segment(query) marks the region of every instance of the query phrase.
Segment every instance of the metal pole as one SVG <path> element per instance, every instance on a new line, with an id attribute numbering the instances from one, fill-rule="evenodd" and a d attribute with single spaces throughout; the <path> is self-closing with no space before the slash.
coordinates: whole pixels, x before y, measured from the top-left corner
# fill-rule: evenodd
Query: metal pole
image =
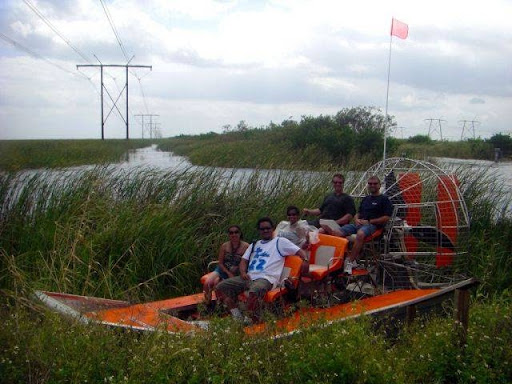
<path id="1" fill-rule="evenodd" d="M 384 138 L 383 159 L 383 163 L 386 159 L 386 151 L 387 135 L 388 113 L 388 100 L 389 96 L 390 74 L 391 57 L 392 39 L 392 33 L 390 36 L 389 52 L 388 65 L 388 70 L 387 89 L 386 96 L 385 113 L 384 134 Z"/>
<path id="2" fill-rule="evenodd" d="M 101 80 L 101 139 L 104 140 L 104 117 L 103 98 L 103 91 L 104 87 L 103 78 L 103 65 L 100 66 Z"/>
<path id="3" fill-rule="evenodd" d="M 126 138 L 128 141 L 129 137 L 129 119 L 128 96 L 128 65 L 126 65 L 126 107 Z"/>
<path id="4" fill-rule="evenodd" d="M 153 139 L 153 129 L 152 116 L 154 115 L 150 115 L 150 139 Z"/>

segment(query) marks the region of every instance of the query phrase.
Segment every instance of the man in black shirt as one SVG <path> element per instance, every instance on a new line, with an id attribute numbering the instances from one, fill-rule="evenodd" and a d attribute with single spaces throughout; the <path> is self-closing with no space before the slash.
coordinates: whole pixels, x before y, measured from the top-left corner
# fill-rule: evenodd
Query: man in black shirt
<path id="1" fill-rule="evenodd" d="M 364 243 L 364 239 L 372 234 L 379 229 L 384 227 L 389 220 L 393 213 L 393 206 L 388 197 L 380 193 L 380 188 L 381 184 L 378 177 L 373 176 L 368 179 L 368 184 L 367 188 L 369 193 L 361 202 L 358 213 L 354 216 L 354 224 L 350 224 L 344 225 L 341 229 L 341 236 L 346 237 L 356 233 L 356 239 L 351 251 L 347 256 L 345 260 L 345 272 L 351 274 L 353 268 L 357 267 L 357 259 L 359 258 L 360 252 Z"/>
<path id="2" fill-rule="evenodd" d="M 345 180 L 343 174 L 335 174 L 332 179 L 332 183 L 335 191 L 325 197 L 320 207 L 315 209 L 303 208 L 303 215 L 311 215 L 318 216 L 322 219 L 330 219 L 335 221 L 340 227 L 350 222 L 355 214 L 356 213 L 354 201 L 351 196 L 343 192 L 344 182 Z M 315 220 L 312 224 L 318 227 L 320 227 L 319 221 Z"/>

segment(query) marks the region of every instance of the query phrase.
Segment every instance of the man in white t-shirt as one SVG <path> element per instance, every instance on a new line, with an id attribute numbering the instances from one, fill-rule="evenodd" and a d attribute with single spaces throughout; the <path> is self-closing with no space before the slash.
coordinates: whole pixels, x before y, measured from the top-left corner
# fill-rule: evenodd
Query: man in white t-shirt
<path id="1" fill-rule="evenodd" d="M 308 255 L 299 247 L 287 239 L 278 237 L 272 238 L 273 235 L 274 225 L 270 217 L 259 218 L 257 225 L 261 239 L 249 246 L 242 257 L 239 268 L 241 275 L 224 280 L 216 286 L 216 291 L 217 297 L 224 303 L 236 319 L 244 319 L 237 305 L 238 295 L 246 290 L 248 294 L 248 303 L 247 307 L 252 316 L 256 316 L 259 309 L 260 302 L 266 293 L 274 287 L 279 281 L 284 265 L 285 256 L 292 255 L 298 255 L 305 261 Z"/>

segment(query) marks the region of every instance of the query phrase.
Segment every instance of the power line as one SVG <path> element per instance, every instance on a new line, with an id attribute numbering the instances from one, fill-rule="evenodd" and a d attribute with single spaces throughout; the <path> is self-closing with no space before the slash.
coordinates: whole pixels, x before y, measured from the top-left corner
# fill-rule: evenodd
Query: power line
<path id="1" fill-rule="evenodd" d="M 34 57 L 45 61 L 61 70 L 74 76 L 79 76 L 75 73 L 77 72 L 72 72 L 66 69 L 60 65 L 46 58 L 32 50 L 24 46 L 7 36 L 2 33 L 0 33 L 0 38 L 16 47 L 17 48 L 22 50 Z M 87 76 L 80 72 L 80 76 L 81 75 L 89 80 L 90 80 Z"/>
<path id="2" fill-rule="evenodd" d="M 33 10 L 36 15 L 40 17 L 42 21 L 46 23 L 51 30 L 56 34 L 71 48 L 81 57 L 87 62 L 90 63 L 91 61 L 77 48 L 59 32 L 56 28 L 36 7 L 27 0 L 23 0 L 26 5 Z"/>
<path id="3" fill-rule="evenodd" d="M 125 58 L 129 62 L 128 55 L 119 33 L 116 27 L 112 16 L 106 4 L 103 0 L 100 0 L 106 16 L 118 43 L 123 54 Z M 147 105 L 146 99 L 141 82 L 142 77 L 140 77 L 134 72 L 129 71 L 138 79 L 140 89 L 143 99 L 144 104 L 146 109 L 146 112 L 149 113 L 149 109 Z"/>
<path id="4" fill-rule="evenodd" d="M 107 18 L 111 26 L 113 32 L 117 40 L 123 54 L 126 60 L 129 60 L 128 55 L 122 42 L 119 33 L 118 33 L 112 18 L 108 9 L 106 5 L 103 0 L 100 0 L 101 3 Z"/>
<path id="5" fill-rule="evenodd" d="M 152 119 L 153 117 L 157 117 L 160 115 L 156 114 L 138 114 L 134 116 L 137 117 L 142 117 L 141 128 L 142 126 L 142 137 L 144 140 L 144 132 L 145 128 L 144 117 L 148 117 L 150 118 L 149 125 L 149 129 L 150 139 L 151 139 L 155 138 L 153 136 L 157 137 L 156 136 L 156 121 L 154 124 Z"/>

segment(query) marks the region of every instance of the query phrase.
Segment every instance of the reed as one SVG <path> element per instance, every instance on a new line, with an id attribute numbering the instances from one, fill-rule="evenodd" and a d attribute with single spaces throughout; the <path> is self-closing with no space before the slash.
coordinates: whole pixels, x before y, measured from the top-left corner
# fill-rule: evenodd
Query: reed
<path id="1" fill-rule="evenodd" d="M 497 205 L 502 191 L 491 174 L 456 169 L 472 218 L 467 273 L 482 280 L 474 299 L 468 342 L 463 352 L 452 343 L 453 324 L 449 319 L 441 318 L 419 323 L 392 340 L 375 330 L 368 319 L 306 331 L 292 338 L 275 341 L 247 339 L 236 324 L 227 319 L 216 319 L 211 330 L 200 337 L 159 333 L 142 334 L 74 323 L 53 314 L 33 302 L 30 295 L 35 288 L 134 301 L 175 296 L 199 291 L 198 281 L 208 262 L 216 258 L 218 246 L 225 240 L 225 228 L 234 223 L 241 225 L 247 241 L 257 237 L 255 222 L 261 215 L 283 220 L 286 205 L 316 206 L 329 190 L 331 173 L 258 170 L 252 173 L 234 169 L 228 172 L 213 168 L 196 168 L 165 172 L 148 169 L 116 171 L 104 165 L 89 170 L 34 173 L 8 173 L 0 175 L 0 290 L 0 316 L 3 326 L 0 330 L 0 376 L 7 382 L 238 382 L 250 380 L 264 383 L 315 382 L 385 382 L 408 383 L 449 382 L 508 382 L 512 379 L 511 332 L 511 283 L 508 272 L 511 266 L 512 223 Z M 353 181 L 348 177 L 347 190 Z"/>
<path id="2" fill-rule="evenodd" d="M 454 325 L 450 319 L 437 317 L 419 320 L 402 330 L 396 338 L 389 338 L 381 328 L 375 328 L 369 317 L 304 331 L 291 337 L 273 340 L 266 336 L 256 339 L 244 336 L 239 326 L 229 319 L 217 319 L 210 330 L 197 336 L 159 332 L 139 333 L 128 330 L 118 330 L 72 322 L 38 307 L 20 307 L 9 316 L 5 316 L 0 333 L 0 371 L 4 382 L 15 383 L 38 382 L 187 383 L 214 383 L 254 381 L 260 383 L 436 383 L 443 382 L 458 383 L 481 382 L 508 383 L 512 377 L 511 333 L 510 300 L 473 303 L 466 345 L 461 349 L 454 338 Z"/>
<path id="3" fill-rule="evenodd" d="M 2 229 L 0 234 L 1 270 L 17 271 L 34 288 L 133 300 L 152 299 L 194 292 L 198 287 L 196 283 L 210 261 L 216 258 L 218 246 L 225 238 L 225 228 L 233 223 L 240 224 L 249 242 L 257 236 L 254 224 L 260 216 L 271 216 L 276 222 L 284 218 L 285 207 L 292 204 L 302 207 L 317 206 L 329 189 L 330 173 L 316 173 L 260 170 L 253 172 L 238 170 L 225 171 L 214 168 L 189 169 L 165 172 L 148 169 L 128 171 L 99 166 L 90 170 L 44 172 L 0 175 L 0 188 Z M 469 254 L 463 261 L 465 273 L 481 279 L 480 291 L 484 294 L 493 294 L 510 288 L 511 280 L 507 272 L 511 266 L 510 250 L 512 227 L 510 218 L 503 214 L 506 191 L 496 183 L 493 175 L 488 173 L 477 174 L 472 170 L 457 169 L 457 173 L 472 217 Z M 9 289 L 13 284 L 12 273 L 6 273 L 0 288 Z M 353 181 L 350 176 L 347 180 L 347 190 Z"/>
<path id="4" fill-rule="evenodd" d="M 38 173 L 21 177 L 11 174 L 2 176 L 2 230 L 0 241 L 3 269 L 19 270 L 34 287 L 80 294 L 133 299 L 164 297 L 189 293 L 197 289 L 197 280 L 204 271 L 208 262 L 216 258 L 218 246 L 225 238 L 225 229 L 232 223 L 240 224 L 249 240 L 257 236 L 254 225 L 258 217 L 269 215 L 277 220 L 284 217 L 285 207 L 292 202 L 300 206 L 315 205 L 318 195 L 324 194 L 329 175 L 317 175 L 283 171 L 277 172 L 260 171 L 247 173 L 240 171 L 226 172 L 212 168 L 163 172 L 146 169 L 131 171 L 116 171 L 106 166 L 89 170 Z M 2 282 L 2 288 L 9 288 L 11 284 L 9 274 Z"/>
<path id="5" fill-rule="evenodd" d="M 120 140 L 111 139 L 107 140 L 14 140 L 10 141 L 0 140 L 0 170 L 9 171 L 15 171 L 23 169 L 42 168 L 50 168 L 67 167 L 88 164 L 104 164 L 122 161 L 129 151 L 138 148 L 150 146 L 152 142 L 145 140 L 138 139 L 134 140 Z"/>

